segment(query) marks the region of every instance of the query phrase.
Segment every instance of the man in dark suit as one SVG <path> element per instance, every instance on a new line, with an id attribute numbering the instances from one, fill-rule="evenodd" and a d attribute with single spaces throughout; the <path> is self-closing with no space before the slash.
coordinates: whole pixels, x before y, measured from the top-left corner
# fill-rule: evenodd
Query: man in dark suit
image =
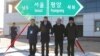
<path id="1" fill-rule="evenodd" d="M 58 17 L 56 24 L 53 26 L 52 31 L 54 33 L 55 39 L 55 56 L 58 56 L 58 45 L 60 48 L 60 56 L 62 56 L 63 52 L 63 42 L 65 31 L 65 27 L 62 23 L 61 25 L 62 20 L 59 18 Z"/>
<path id="2" fill-rule="evenodd" d="M 29 39 L 29 43 L 30 49 L 29 47 L 30 55 L 28 56 L 35 56 L 36 50 L 37 38 L 37 37 L 39 30 L 38 26 L 35 24 L 35 19 L 31 19 L 30 24 L 29 28 L 28 26 L 27 37 L 28 41 Z"/>
<path id="3" fill-rule="evenodd" d="M 16 23 L 14 22 L 11 27 L 10 29 L 11 41 L 12 46 L 10 47 L 14 47 L 15 42 L 14 44 L 13 42 L 15 39 L 17 34 L 17 30 Z"/>
<path id="4" fill-rule="evenodd" d="M 42 21 L 40 26 L 41 34 L 41 42 L 42 46 L 41 47 L 42 51 L 40 52 L 42 52 L 42 56 L 44 56 L 45 43 L 46 45 L 46 56 L 49 56 L 49 44 L 50 38 L 49 34 L 52 27 L 50 22 L 48 21 L 48 17 L 45 16 L 43 21 Z"/>
<path id="5" fill-rule="evenodd" d="M 68 47 L 67 48 L 68 52 L 68 56 L 74 56 L 74 48 L 75 40 L 77 36 L 77 27 L 75 23 L 74 22 L 74 18 L 73 17 L 69 17 L 69 22 L 66 27 L 66 34 L 68 42 Z"/>

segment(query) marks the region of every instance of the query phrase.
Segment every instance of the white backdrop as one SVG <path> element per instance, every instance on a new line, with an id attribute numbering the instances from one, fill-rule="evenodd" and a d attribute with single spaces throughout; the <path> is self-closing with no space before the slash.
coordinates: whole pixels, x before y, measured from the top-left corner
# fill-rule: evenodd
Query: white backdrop
<path id="1" fill-rule="evenodd" d="M 4 0 L 0 0 L 0 28 L 3 28 L 3 24 L 4 12 Z"/>

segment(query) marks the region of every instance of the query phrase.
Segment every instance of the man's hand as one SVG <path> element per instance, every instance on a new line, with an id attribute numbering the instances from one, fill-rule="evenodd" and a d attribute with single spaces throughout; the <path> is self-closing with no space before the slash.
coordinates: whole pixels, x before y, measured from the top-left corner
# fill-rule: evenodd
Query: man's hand
<path id="1" fill-rule="evenodd" d="M 74 39 L 77 40 L 78 40 L 78 38 Z"/>
<path id="2" fill-rule="evenodd" d="M 64 40 L 67 40 L 67 37 L 64 37 Z"/>
<path id="3" fill-rule="evenodd" d="M 54 35 L 52 34 L 50 34 L 50 37 L 54 37 Z"/>

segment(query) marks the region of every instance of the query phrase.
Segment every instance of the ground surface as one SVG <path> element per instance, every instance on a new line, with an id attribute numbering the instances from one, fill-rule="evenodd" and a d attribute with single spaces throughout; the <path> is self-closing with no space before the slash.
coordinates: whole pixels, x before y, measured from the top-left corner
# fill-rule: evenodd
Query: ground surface
<path id="1" fill-rule="evenodd" d="M 10 48 L 7 52 L 6 54 L 5 52 L 10 43 L 10 38 L 8 37 L 1 37 L 0 40 L 0 56 L 19 56 L 17 55 L 24 56 L 28 56 L 29 55 L 28 48 L 29 50 L 28 44 L 28 40 L 25 38 L 20 38 L 16 41 L 15 46 L 15 48 Z M 84 54 L 80 51 L 81 50 L 75 47 L 75 56 L 100 56 L 100 42 L 98 41 L 83 41 L 79 40 L 81 45 L 85 51 L 85 54 Z M 50 45 L 50 51 L 49 55 L 52 56 L 54 56 L 54 42 L 55 41 L 51 40 Z M 37 49 L 36 56 L 41 56 L 41 47 L 40 40 L 39 40 L 37 45 Z M 64 49 L 63 56 L 67 56 L 67 42 L 65 39 L 64 44 Z"/>

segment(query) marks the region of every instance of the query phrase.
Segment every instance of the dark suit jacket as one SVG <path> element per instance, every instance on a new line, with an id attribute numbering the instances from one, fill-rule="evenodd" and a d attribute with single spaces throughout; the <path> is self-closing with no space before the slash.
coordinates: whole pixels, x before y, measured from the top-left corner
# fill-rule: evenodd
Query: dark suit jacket
<path id="1" fill-rule="evenodd" d="M 71 27 L 69 22 L 66 27 L 66 35 L 68 38 L 69 39 L 75 39 L 77 36 L 77 27 L 75 23 L 71 24 L 73 25 Z"/>
<path id="2" fill-rule="evenodd" d="M 17 27 L 13 27 L 13 25 L 10 29 L 11 32 L 10 33 L 11 37 L 14 38 L 16 37 L 17 33 Z"/>
<path id="3" fill-rule="evenodd" d="M 39 31 L 38 25 L 37 27 L 36 25 L 32 26 L 30 25 L 28 28 L 27 35 L 27 39 L 29 39 L 29 42 L 35 44 L 33 43 L 37 43 L 37 35 Z"/>
<path id="4" fill-rule="evenodd" d="M 50 37 L 49 34 L 52 27 L 50 22 L 48 21 L 46 25 L 45 26 L 43 21 L 42 21 L 40 26 L 41 36 L 41 42 L 49 42 L 50 41 Z"/>
<path id="5" fill-rule="evenodd" d="M 59 41 L 57 40 L 62 41 L 63 41 L 64 33 L 65 35 L 65 26 L 62 24 L 59 25 L 55 24 L 52 29 L 52 33 L 53 32 L 55 36 L 55 40 Z"/>

